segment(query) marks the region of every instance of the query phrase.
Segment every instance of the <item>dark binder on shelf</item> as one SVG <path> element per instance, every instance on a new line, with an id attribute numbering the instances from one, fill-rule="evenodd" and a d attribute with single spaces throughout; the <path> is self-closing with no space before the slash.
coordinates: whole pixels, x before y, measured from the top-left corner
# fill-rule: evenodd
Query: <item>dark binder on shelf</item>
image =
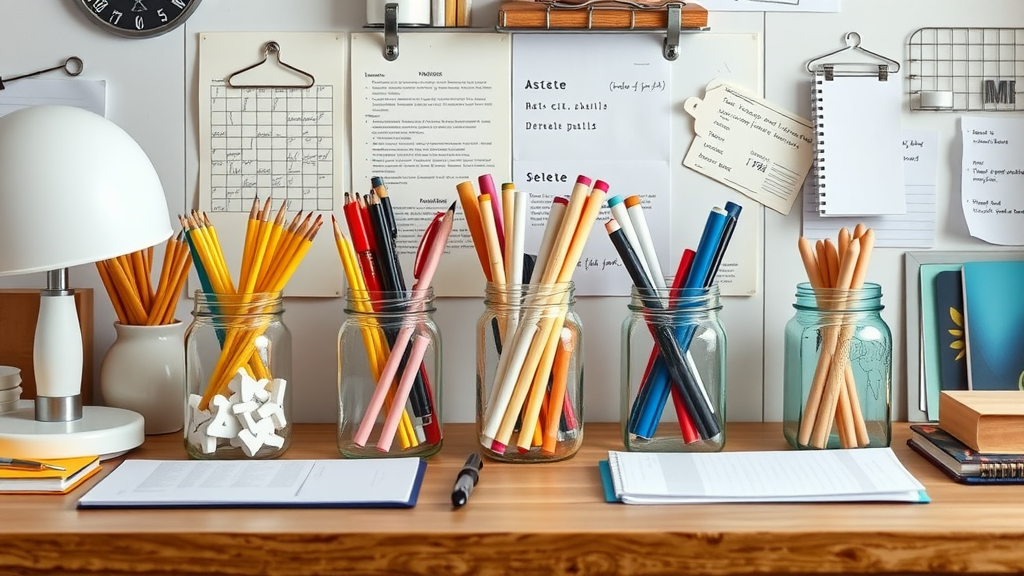
<path id="1" fill-rule="evenodd" d="M 821 216 L 870 216 L 906 213 L 906 202 L 903 182 L 900 80 L 894 76 L 899 69 L 899 63 L 860 47 L 860 35 L 850 32 L 846 37 L 847 47 L 810 61 L 806 67 L 814 76 L 812 83 L 812 112 L 815 140 L 815 158 L 812 170 L 818 190 L 818 208 Z M 851 58 L 833 62 L 829 61 L 832 57 L 842 53 Z"/>

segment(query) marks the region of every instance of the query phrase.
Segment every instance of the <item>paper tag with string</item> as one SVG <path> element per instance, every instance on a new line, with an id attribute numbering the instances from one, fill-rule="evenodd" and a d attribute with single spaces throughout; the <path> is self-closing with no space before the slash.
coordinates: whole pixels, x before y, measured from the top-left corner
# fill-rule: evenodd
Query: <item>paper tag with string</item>
<path id="1" fill-rule="evenodd" d="M 717 79 L 708 84 L 704 98 L 692 97 L 684 101 L 684 110 L 695 119 L 694 126 L 696 135 L 683 161 L 684 165 L 733 188 L 762 204 L 783 214 L 788 214 L 799 192 L 813 160 L 813 127 L 811 121 L 784 110 L 741 88 Z"/>

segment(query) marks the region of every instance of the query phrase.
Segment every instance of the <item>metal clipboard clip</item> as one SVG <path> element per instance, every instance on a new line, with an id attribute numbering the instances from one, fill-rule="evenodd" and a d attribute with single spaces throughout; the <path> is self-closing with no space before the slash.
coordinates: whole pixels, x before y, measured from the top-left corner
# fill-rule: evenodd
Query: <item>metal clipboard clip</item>
<path id="1" fill-rule="evenodd" d="M 860 46 L 861 40 L 860 34 L 856 32 L 850 32 L 845 35 L 846 47 L 818 57 L 809 61 L 806 66 L 807 70 L 812 74 L 822 72 L 827 82 L 837 76 L 877 76 L 880 81 L 887 81 L 889 72 L 895 73 L 899 71 L 901 65 L 896 61 L 873 52 Z M 837 55 L 852 52 L 865 54 L 875 62 L 842 61 L 831 63 L 825 62 Z M 844 69 L 836 69 L 840 66 Z"/>
<path id="2" fill-rule="evenodd" d="M 268 41 L 263 48 L 263 57 L 260 61 L 232 73 L 225 80 L 226 85 L 232 88 L 300 88 L 304 89 L 312 87 L 315 83 L 314 76 L 281 60 L 280 55 L 281 47 L 276 41 Z M 298 84 L 275 84 L 271 85 L 267 84 L 252 84 L 238 83 L 234 80 L 239 75 L 254 69 L 268 62 L 270 54 L 274 54 L 276 62 L 282 67 L 301 76 L 304 81 Z"/>

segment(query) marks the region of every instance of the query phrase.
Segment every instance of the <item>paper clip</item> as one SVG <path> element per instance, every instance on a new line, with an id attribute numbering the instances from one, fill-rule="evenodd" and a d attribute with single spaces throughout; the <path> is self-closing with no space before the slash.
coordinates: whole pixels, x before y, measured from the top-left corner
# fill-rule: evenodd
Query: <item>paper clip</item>
<path id="1" fill-rule="evenodd" d="M 78 76 L 82 71 L 84 67 L 82 59 L 74 56 L 68 58 L 60 65 L 45 69 L 5 79 L 0 76 L 0 90 L 5 89 L 5 82 L 11 82 L 22 79 L 41 75 L 46 73 L 63 69 L 69 76 Z"/>

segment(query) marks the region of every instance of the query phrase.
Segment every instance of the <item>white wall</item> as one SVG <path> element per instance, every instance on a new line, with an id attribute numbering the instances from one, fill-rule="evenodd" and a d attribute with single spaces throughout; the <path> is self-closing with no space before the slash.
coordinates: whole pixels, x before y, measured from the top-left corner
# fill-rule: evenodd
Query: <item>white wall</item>
<path id="1" fill-rule="evenodd" d="M 0 0 L 0 77 L 51 66 L 73 54 L 85 60 L 83 78 L 107 80 L 108 117 L 129 132 L 150 155 L 162 179 L 172 215 L 193 208 L 198 178 L 195 80 L 197 33 L 208 31 L 356 31 L 364 21 L 364 3 L 357 0 L 204 0 L 186 25 L 155 39 L 129 40 L 114 36 L 89 23 L 70 0 Z M 754 32 L 762 34 L 764 53 L 764 95 L 782 107 L 809 115 L 807 60 L 841 47 L 846 32 L 859 31 L 866 48 L 904 62 L 907 40 L 915 29 L 927 26 L 1024 26 L 1024 4 L 1018 0 L 984 0 L 966 4 L 949 0 L 845 0 L 840 14 L 711 13 L 712 32 Z M 804 276 L 794 243 L 800 232 L 800 209 L 786 217 L 764 209 L 763 287 L 755 298 L 725 298 L 723 316 L 729 336 L 728 410 L 731 421 L 781 420 L 782 328 L 791 315 L 794 287 Z M 344 315 L 342 299 L 288 299 L 284 318 L 294 334 L 296 395 L 295 420 L 309 422 L 335 421 L 335 337 Z M 588 421 L 617 421 L 619 412 L 619 324 L 626 314 L 622 298 L 581 298 L 578 307 L 587 334 L 585 400 Z M 475 322 L 482 309 L 482 299 L 440 299 L 436 318 L 444 337 L 444 409 L 447 422 L 473 421 Z M 957 205 L 959 154 L 956 113 L 910 112 L 904 104 L 904 127 L 940 131 L 938 189 L 939 249 L 986 249 L 995 248 L 969 237 Z M 878 249 L 869 276 L 883 286 L 884 316 L 894 333 L 894 403 L 897 417 L 905 416 L 906 380 L 904 351 L 902 249 Z M 96 288 L 95 363 L 97 375 L 103 355 L 113 339 L 115 317 L 92 265 L 71 270 L 72 285 Z M 496 22 L 498 1 L 474 0 L 474 23 L 479 27 Z M 3 286 L 42 286 L 42 277 L 3 278 Z M 178 318 L 190 319 L 191 300 L 180 301 Z M 103 156 L 103 151 L 84 151 L 113 166 L 119 159 Z M 712 55 L 683 53 L 681 58 L 706 58 Z"/>

